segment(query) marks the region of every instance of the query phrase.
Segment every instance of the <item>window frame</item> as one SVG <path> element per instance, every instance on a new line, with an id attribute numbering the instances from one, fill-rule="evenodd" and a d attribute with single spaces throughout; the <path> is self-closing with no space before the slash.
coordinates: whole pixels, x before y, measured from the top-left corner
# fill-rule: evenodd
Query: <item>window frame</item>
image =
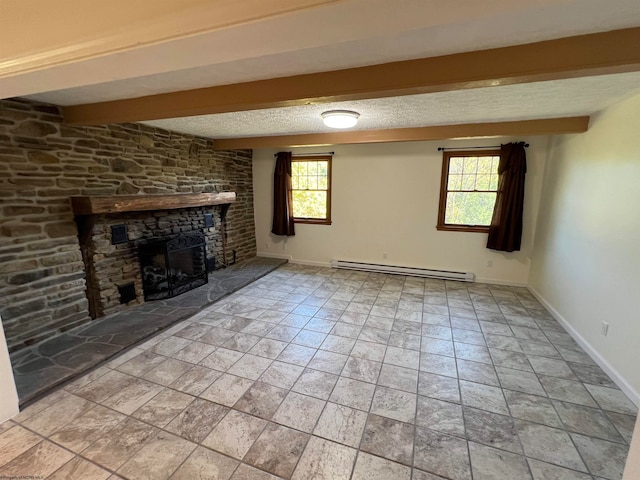
<path id="1" fill-rule="evenodd" d="M 452 231 L 465 232 L 488 233 L 490 227 L 482 225 L 473 225 L 451 224 L 445 224 L 448 187 L 450 158 L 455 157 L 500 156 L 500 149 L 486 149 L 481 150 L 461 150 L 443 151 L 443 158 L 438 217 L 436 228 L 439 231 Z M 486 190 L 492 192 L 495 190 Z M 494 191 L 497 193 L 497 189 Z"/>
<path id="2" fill-rule="evenodd" d="M 326 218 L 321 219 L 292 216 L 294 223 L 301 224 L 332 225 L 331 214 L 332 172 L 332 155 L 302 155 L 298 156 L 292 155 L 291 161 L 293 165 L 294 162 L 315 161 L 327 161 L 327 199 Z M 292 186 L 292 192 L 299 189 L 294 189 Z M 325 191 L 324 189 L 322 190 L 315 190 L 318 191 Z"/>

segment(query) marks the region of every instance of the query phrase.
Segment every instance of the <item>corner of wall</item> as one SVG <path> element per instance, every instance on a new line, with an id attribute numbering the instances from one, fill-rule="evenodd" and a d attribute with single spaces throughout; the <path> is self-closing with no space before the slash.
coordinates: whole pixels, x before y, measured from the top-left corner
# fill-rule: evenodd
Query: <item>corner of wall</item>
<path id="1" fill-rule="evenodd" d="M 0 389 L 0 423 L 1 423 L 13 417 L 19 413 L 19 401 L 12 370 L 6 341 L 2 325 L 2 320 L 0 317 L 0 385 L 2 385 L 2 389 Z"/>
<path id="2" fill-rule="evenodd" d="M 567 332 L 605 372 L 636 406 L 640 407 L 640 393 L 599 353 L 571 324 L 568 320 L 563 317 L 544 297 L 536 288 L 530 285 L 527 288 L 543 305 L 562 326 Z"/>

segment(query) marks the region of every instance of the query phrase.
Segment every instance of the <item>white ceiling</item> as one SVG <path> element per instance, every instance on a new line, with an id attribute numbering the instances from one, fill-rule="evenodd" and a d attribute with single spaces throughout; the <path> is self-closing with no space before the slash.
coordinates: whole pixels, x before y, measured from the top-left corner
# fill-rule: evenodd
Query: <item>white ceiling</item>
<path id="1" fill-rule="evenodd" d="M 344 0 L 318 7 L 107 55 L 0 79 L 0 96 L 9 93 L 63 106 L 137 97 L 174 91 L 382 63 L 526 43 L 581 34 L 640 26 L 640 2 L 636 0 L 488 0 L 481 2 L 474 0 Z M 526 119 L 590 114 L 636 92 L 639 78 L 636 73 L 412 96 L 232 113 L 147 122 L 168 129 L 218 138 L 327 131 L 319 121 L 319 113 L 331 108 L 350 108 L 362 113 L 359 129 L 368 129 Z"/>
<path id="2" fill-rule="evenodd" d="M 333 109 L 353 110 L 360 113 L 359 124 L 353 130 L 365 130 L 470 123 L 509 121 L 527 119 L 589 115 L 625 98 L 640 92 L 640 73 L 621 74 L 551 81 L 458 91 L 302 106 L 208 115 L 142 122 L 160 128 L 212 138 L 226 138 L 311 133 L 336 131 L 322 125 L 321 112 Z"/>

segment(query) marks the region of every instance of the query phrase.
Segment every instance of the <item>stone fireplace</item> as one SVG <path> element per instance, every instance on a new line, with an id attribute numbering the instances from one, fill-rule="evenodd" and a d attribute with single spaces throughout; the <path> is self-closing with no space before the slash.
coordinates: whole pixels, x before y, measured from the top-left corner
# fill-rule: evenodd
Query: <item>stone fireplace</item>
<path id="1" fill-rule="evenodd" d="M 172 297 L 207 283 L 207 266 L 225 266 L 233 261 L 234 251 L 227 252 L 227 211 L 236 198 L 235 192 L 216 193 L 118 196 L 73 196 L 71 202 L 77 225 L 80 247 L 86 272 L 86 288 L 90 317 L 97 318 L 119 311 L 130 305 Z"/>
<path id="2" fill-rule="evenodd" d="M 102 316 L 144 301 L 138 246 L 155 238 L 198 232 L 206 237 L 206 258 L 214 257 L 217 265 L 224 263 L 223 247 L 227 254 L 226 263 L 232 263 L 234 251 L 239 262 L 254 257 L 256 250 L 253 212 L 252 151 L 216 151 L 211 140 L 136 124 L 107 125 L 82 127 L 65 124 L 58 107 L 20 99 L 0 100 L 0 312 L 10 352 L 14 352 Z M 121 203 L 129 197 L 143 198 L 158 195 L 223 195 L 219 192 L 236 192 L 235 202 L 184 204 L 175 209 L 156 204 L 153 210 L 108 211 L 93 214 L 92 229 L 87 229 L 83 219 L 78 223 L 69 198 L 76 196 L 96 198 L 106 196 L 117 197 Z M 86 268 L 80 241 L 88 233 L 94 249 L 92 267 Z M 125 243 L 112 243 L 112 226 L 121 230 L 124 224 L 127 235 Z M 132 286 L 136 299 L 121 305 L 121 291 Z M 90 312 L 88 294 L 91 290 L 99 300 L 94 312 Z M 87 284 L 95 280 L 93 288 Z"/>

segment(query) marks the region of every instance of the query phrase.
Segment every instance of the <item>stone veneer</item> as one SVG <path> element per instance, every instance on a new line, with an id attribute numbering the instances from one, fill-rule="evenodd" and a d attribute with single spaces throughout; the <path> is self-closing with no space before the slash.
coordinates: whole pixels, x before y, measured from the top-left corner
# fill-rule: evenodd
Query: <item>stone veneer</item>
<path id="1" fill-rule="evenodd" d="M 227 251 L 236 250 L 238 261 L 252 257 L 256 251 L 253 212 L 252 151 L 213 151 L 211 140 L 167 131 L 138 124 L 128 124 L 84 127 L 64 125 L 58 107 L 17 99 L 0 101 L 0 310 L 10 350 L 15 351 L 90 320 L 85 289 L 85 273 L 69 197 L 73 195 L 156 194 L 227 191 L 236 191 L 237 199 L 227 213 Z M 130 215 L 124 220 L 107 216 L 95 227 L 94 236 L 105 238 L 110 223 L 129 223 L 134 238 L 148 236 L 159 230 L 197 229 L 204 209 L 182 209 L 177 211 Z M 128 263 L 119 258 L 119 273 L 111 273 L 117 281 L 135 276 Z M 103 244 L 104 256 L 112 255 L 119 247 Z M 219 228 L 219 207 L 209 207 L 205 211 L 217 213 L 215 226 Z M 143 230 L 145 223 L 151 228 L 148 232 Z"/>
<path id="2" fill-rule="evenodd" d="M 179 234 L 196 232 L 205 234 L 207 245 L 207 257 L 214 257 L 218 265 L 231 263 L 233 253 L 230 248 L 226 249 L 226 260 L 222 254 L 222 238 L 220 230 L 221 218 L 221 206 L 215 206 L 146 212 L 130 212 L 122 214 L 98 215 L 92 231 L 89 248 L 90 252 L 88 262 L 91 266 L 86 273 L 92 277 L 88 285 L 93 291 L 87 295 L 93 295 L 95 305 L 88 304 L 91 317 L 100 317 L 123 309 L 120 300 L 118 286 L 131 282 L 135 284 L 137 300 L 128 304 L 143 303 L 144 296 L 138 250 L 139 245 L 149 239 L 166 238 Z M 111 241 L 111 225 L 127 225 L 129 242 L 113 245 Z M 213 213 L 214 227 L 205 229 L 204 213 Z M 246 254 L 241 260 L 247 259 Z"/>

